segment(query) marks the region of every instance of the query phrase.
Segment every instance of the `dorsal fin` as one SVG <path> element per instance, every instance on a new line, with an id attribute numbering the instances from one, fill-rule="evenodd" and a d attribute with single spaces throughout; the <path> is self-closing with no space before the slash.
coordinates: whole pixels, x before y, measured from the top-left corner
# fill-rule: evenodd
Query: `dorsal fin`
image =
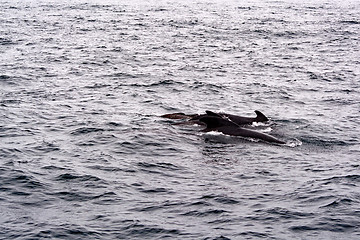
<path id="1" fill-rule="evenodd" d="M 220 114 L 207 110 L 205 111 L 208 116 L 212 116 L 222 118 L 222 116 Z"/>
<path id="2" fill-rule="evenodd" d="M 257 115 L 255 119 L 257 122 L 265 122 L 269 120 L 264 114 L 257 110 L 255 110 L 256 115 Z"/>

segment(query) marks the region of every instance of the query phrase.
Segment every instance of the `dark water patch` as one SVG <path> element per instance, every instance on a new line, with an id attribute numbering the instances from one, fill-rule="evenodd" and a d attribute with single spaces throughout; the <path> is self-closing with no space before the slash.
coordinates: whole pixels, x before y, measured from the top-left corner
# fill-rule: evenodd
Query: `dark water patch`
<path id="1" fill-rule="evenodd" d="M 360 21 L 354 20 L 342 20 L 344 21 L 340 21 L 340 23 L 348 24 L 351 25 L 355 25 L 360 24 Z"/>
<path id="2" fill-rule="evenodd" d="M 11 175 L 12 176 L 7 176 L 3 181 L 3 185 L 13 186 L 17 188 L 34 189 L 34 190 L 39 189 L 43 189 L 45 188 L 45 184 L 40 181 L 33 176 L 23 171 L 19 170 L 14 170 Z"/>
<path id="3" fill-rule="evenodd" d="M 114 79 L 120 79 L 118 80 L 127 79 L 134 79 L 143 77 L 143 75 L 139 74 L 132 74 L 124 72 L 117 72 L 119 73 L 115 73 L 110 75 L 104 75 L 103 77 Z M 116 87 L 119 88 L 124 86 L 124 83 L 118 83 L 120 84 Z"/>
<path id="4" fill-rule="evenodd" d="M 28 192 L 17 191 L 13 191 L 9 193 L 12 195 L 19 196 L 29 196 L 32 194 Z"/>
<path id="5" fill-rule="evenodd" d="M 102 237 L 101 233 L 87 228 L 82 226 L 65 224 L 59 225 L 61 226 L 47 227 L 42 230 L 38 230 L 33 234 L 27 237 L 30 239 L 75 239 L 73 240 L 79 239 L 77 240 L 84 239 L 99 239 Z"/>
<path id="6" fill-rule="evenodd" d="M 113 85 L 106 84 L 96 83 L 93 85 L 85 86 L 85 88 L 92 89 L 99 89 L 111 87 Z"/>
<path id="7" fill-rule="evenodd" d="M 200 198 L 200 199 L 207 200 L 207 201 L 211 200 L 218 203 L 225 204 L 237 204 L 241 203 L 237 200 L 233 198 L 226 196 L 218 195 L 214 195 L 210 194 L 212 195 L 205 195 Z"/>
<path id="8" fill-rule="evenodd" d="M 254 179 L 257 177 L 255 175 L 251 175 L 239 174 L 240 175 L 236 175 L 235 177 L 242 180 Z"/>
<path id="9" fill-rule="evenodd" d="M 246 4 L 217 0 L 210 3 L 162 1 L 129 1 L 125 3 L 75 3 L 65 2 L 49 3 L 45 1 L 22 4 L 18 2 L 4 3 L 0 44 L 3 57 L 0 61 L 1 107 L 3 111 L 1 122 L 0 208 L 3 217 L 1 237 L 5 239 L 286 239 L 296 238 L 312 239 L 338 236 L 345 239 L 357 239 L 359 213 L 357 146 L 356 126 L 358 122 L 357 83 L 358 9 L 357 4 L 311 3 L 307 4 L 281 1 L 256 1 Z M 280 118 L 271 128 L 304 143 L 296 148 L 281 148 L 253 142 L 238 141 L 233 138 L 205 141 L 194 129 L 176 128 L 154 118 L 164 112 L 200 113 L 205 109 L 228 112 L 245 112 L 265 108 Z"/>
<path id="10" fill-rule="evenodd" d="M 239 235 L 243 237 L 251 239 L 253 238 L 266 239 L 270 239 L 270 235 L 265 233 L 251 231 L 247 231 L 245 232 L 241 232 Z"/>
<path id="11" fill-rule="evenodd" d="M 99 165 L 95 165 L 93 166 L 89 166 L 88 168 L 96 170 L 100 170 L 106 172 L 120 172 L 130 173 L 134 173 L 138 172 L 134 169 L 119 167 L 105 166 Z"/>
<path id="12" fill-rule="evenodd" d="M 173 194 L 174 192 L 170 189 L 160 187 L 154 188 L 147 188 L 139 187 L 137 190 L 144 193 L 149 194 Z"/>
<path id="13" fill-rule="evenodd" d="M 140 168 L 147 169 L 161 169 L 174 171 L 179 170 L 181 170 L 182 169 L 172 163 L 164 162 L 153 163 L 143 162 L 138 162 L 137 164 Z"/>
<path id="14" fill-rule="evenodd" d="M 87 139 L 82 139 L 76 142 L 76 145 L 81 147 L 94 146 L 103 144 L 105 145 L 114 142 L 118 139 L 115 135 L 111 134 L 100 134 L 103 132 L 99 131 L 101 133 L 95 136 L 92 136 Z"/>
<path id="15" fill-rule="evenodd" d="M 114 127 L 120 127 L 124 126 L 124 124 L 119 122 L 108 122 L 107 125 Z"/>
<path id="16" fill-rule="evenodd" d="M 26 208 L 40 208 L 42 209 L 49 208 L 53 207 L 53 205 L 56 201 L 56 199 L 50 197 L 43 192 L 44 193 L 38 194 L 40 193 L 32 193 L 25 197 L 23 201 L 17 203 L 20 205 L 21 205 Z"/>
<path id="17" fill-rule="evenodd" d="M 274 215 L 280 218 L 281 219 L 302 219 L 309 218 L 315 216 L 315 214 L 311 212 L 310 213 L 304 212 L 293 211 L 285 208 L 277 207 L 275 208 L 274 208 L 266 210 L 266 213 L 272 215 Z"/>
<path id="18" fill-rule="evenodd" d="M 147 225 L 139 223 L 133 223 L 127 226 L 126 226 L 122 229 L 128 238 L 134 238 L 149 239 L 162 238 L 166 239 L 166 238 L 170 239 L 173 237 L 179 237 L 183 235 L 181 231 L 177 229 L 172 229 L 162 228 L 155 225 Z"/>
<path id="19" fill-rule="evenodd" d="M 357 186 L 360 182 L 360 175 L 357 175 L 356 174 L 352 175 L 336 176 L 335 176 L 328 179 L 325 179 L 321 182 L 323 182 L 323 185 L 336 184 L 342 184 L 350 186 Z"/>
<path id="20" fill-rule="evenodd" d="M 61 167 L 53 165 L 49 165 L 41 167 L 41 168 L 45 170 L 61 171 L 66 171 L 70 170 L 70 169 L 63 167 Z"/>
<path id="21" fill-rule="evenodd" d="M 1 149 L 0 150 L 0 156 L 4 158 L 5 159 L 11 158 L 15 159 L 19 159 L 20 157 L 23 153 L 23 151 L 19 149 L 15 148 L 3 148 Z"/>
<path id="22" fill-rule="evenodd" d="M 0 75 L 0 79 L 1 81 L 10 79 L 11 77 L 7 75 L 2 75 L 4 74 Z"/>
<path id="23" fill-rule="evenodd" d="M 154 205 L 156 206 L 147 206 L 134 208 L 130 209 L 130 211 L 145 212 L 151 212 L 159 210 L 163 210 L 163 206 L 159 205 Z"/>
<path id="24" fill-rule="evenodd" d="M 167 210 L 174 211 L 174 208 L 176 208 L 183 205 L 184 203 L 181 201 L 171 201 L 167 200 L 156 204 L 152 204 L 138 203 L 140 204 L 137 204 L 141 206 L 130 209 L 132 211 L 148 212 L 157 211 L 162 211 Z M 176 211 L 178 211 L 177 209 Z"/>
<path id="25" fill-rule="evenodd" d="M 198 200 L 194 200 L 194 201 L 188 204 L 188 206 L 213 206 L 213 204 L 209 203 L 209 201 L 200 200 L 196 201 Z"/>
<path id="26" fill-rule="evenodd" d="M 158 12 L 171 11 L 169 9 L 161 7 L 157 8 L 151 9 L 148 11 L 153 12 L 151 11 Z"/>
<path id="27" fill-rule="evenodd" d="M 104 198 L 108 198 L 109 197 L 107 193 L 102 194 L 98 194 L 91 192 L 87 192 L 80 190 L 73 191 L 62 191 L 50 193 L 49 195 L 53 197 L 56 197 L 63 200 L 73 202 L 85 202 L 95 200 L 99 201 L 98 200 L 104 197 Z M 112 194 L 110 194 L 110 197 L 113 198 Z"/>
<path id="28" fill-rule="evenodd" d="M 123 201 L 122 197 L 117 194 L 114 192 L 106 192 L 104 193 L 99 195 L 93 198 L 93 203 L 97 205 L 112 205 L 117 202 L 122 201 Z"/>
<path id="29" fill-rule="evenodd" d="M 321 192 L 326 192 L 324 191 L 318 191 L 314 190 L 316 191 L 309 191 L 310 193 L 305 194 L 299 197 L 300 202 L 303 204 L 307 204 L 316 205 L 318 206 L 325 203 L 334 201 L 336 199 L 336 195 L 320 195 Z"/>
<path id="30" fill-rule="evenodd" d="M 207 237 L 203 239 L 205 240 L 231 240 L 231 238 L 227 238 L 227 237 L 220 235 L 222 236 L 214 237 L 216 238 L 211 237 Z"/>
<path id="31" fill-rule="evenodd" d="M 292 31 L 285 31 L 281 32 L 276 32 L 272 34 L 276 37 L 286 38 L 290 38 L 288 39 L 302 37 L 305 35 L 305 32 L 299 31 L 298 32 Z"/>
<path id="32" fill-rule="evenodd" d="M 180 215 L 186 216 L 203 217 L 216 216 L 220 216 L 224 214 L 228 213 L 228 211 L 221 209 L 209 209 L 207 210 L 202 210 L 204 211 L 198 210 L 193 210 L 182 214 Z"/>
<path id="33" fill-rule="evenodd" d="M 360 225 L 358 221 L 348 221 L 338 218 L 322 218 L 321 220 L 315 221 L 310 225 L 302 225 L 290 227 L 290 231 L 300 232 L 315 231 L 319 232 L 320 231 L 327 232 L 325 231 L 332 232 L 337 232 L 341 233 L 352 232 L 357 229 Z"/>
<path id="34" fill-rule="evenodd" d="M 3 46 L 17 44 L 15 42 L 8 38 L 4 38 L 0 37 L 0 45 L 2 45 Z"/>
<path id="35" fill-rule="evenodd" d="M 41 144 L 35 147 L 32 148 L 37 152 L 44 153 L 48 153 L 56 151 L 60 151 L 60 147 L 57 144 L 49 142 L 43 141 Z"/>
<path id="36" fill-rule="evenodd" d="M 21 101 L 23 100 L 15 99 L 4 99 L 0 101 L 0 105 L 7 107 L 5 106 L 12 104 L 17 104 L 17 105 L 23 102 Z"/>
<path id="37" fill-rule="evenodd" d="M 89 175 L 77 175 L 69 173 L 65 173 L 60 175 L 55 178 L 56 181 L 75 182 L 88 182 L 86 181 L 98 182 L 102 181 L 101 179 L 95 176 Z"/>
<path id="38" fill-rule="evenodd" d="M 159 87 L 175 85 L 183 85 L 183 83 L 175 81 L 176 80 L 158 80 L 158 81 L 147 83 L 132 83 L 129 85 L 127 86 L 134 87 L 144 87 L 148 88 L 155 87 Z"/>
<path id="39" fill-rule="evenodd" d="M 78 136 L 79 135 L 84 135 L 92 133 L 102 132 L 106 131 L 106 130 L 102 128 L 90 127 L 79 127 L 81 128 L 77 128 L 77 129 L 72 131 L 71 134 L 72 135 Z"/>
<path id="40" fill-rule="evenodd" d="M 21 77 L 16 77 L 11 75 L 1 74 L 0 77 L 0 84 L 4 86 L 11 87 L 18 86 L 21 81 L 22 83 L 22 80 L 26 80 Z M 4 95 L 3 97 L 5 97 Z"/>
<path id="41" fill-rule="evenodd" d="M 182 85 L 184 83 L 180 82 L 179 82 L 172 80 L 166 79 L 168 80 L 163 80 L 156 82 L 150 84 L 149 87 L 155 87 L 160 86 L 158 87 L 173 85 L 180 85 L 178 84 Z"/>

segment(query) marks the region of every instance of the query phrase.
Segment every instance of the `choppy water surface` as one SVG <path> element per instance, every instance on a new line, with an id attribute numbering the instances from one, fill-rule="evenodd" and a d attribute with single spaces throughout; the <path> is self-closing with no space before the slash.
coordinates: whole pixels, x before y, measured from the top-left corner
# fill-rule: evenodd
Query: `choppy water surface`
<path id="1" fill-rule="evenodd" d="M 360 239 L 359 103 L 360 99 L 359 67 L 360 5 L 358 1 L 215 1 L 74 1 L 1 1 L 0 14 L 0 140 L 0 233 L 1 239 L 306 239 Z M 270 124 L 256 127 L 288 142 L 287 146 L 282 146 L 215 134 L 202 134 L 197 127 L 172 125 L 170 120 L 162 119 L 158 115 L 174 112 L 200 113 L 207 109 L 254 117 L 254 110 L 260 110 L 272 119 Z"/>

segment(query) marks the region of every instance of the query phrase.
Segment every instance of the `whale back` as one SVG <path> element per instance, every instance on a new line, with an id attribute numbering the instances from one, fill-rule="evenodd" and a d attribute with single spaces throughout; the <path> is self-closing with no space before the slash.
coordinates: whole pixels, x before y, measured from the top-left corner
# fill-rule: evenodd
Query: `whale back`
<path id="1" fill-rule="evenodd" d="M 210 131 L 213 129 L 215 129 L 226 126 L 235 127 L 235 128 L 239 127 L 238 125 L 228 120 L 221 117 L 215 116 L 207 115 L 205 116 L 200 118 L 199 121 L 205 123 L 207 127 L 205 130 L 206 131 Z"/>

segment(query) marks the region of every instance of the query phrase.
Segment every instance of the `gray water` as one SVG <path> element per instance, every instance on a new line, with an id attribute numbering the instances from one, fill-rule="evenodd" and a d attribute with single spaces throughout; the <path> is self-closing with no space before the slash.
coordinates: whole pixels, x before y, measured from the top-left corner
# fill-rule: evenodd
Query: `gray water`
<path id="1" fill-rule="evenodd" d="M 20 1 L 0 0 L 0 165 L 0 239 L 360 239 L 360 168 L 359 163 L 360 81 L 360 3 L 356 1 L 223 1 L 219 0 L 189 1 Z M 252 127 L 287 141 L 285 146 L 211 133 L 202 133 L 200 126 L 172 125 L 173 121 L 158 116 L 172 112 L 201 113 L 206 110 L 219 111 L 246 116 L 255 116 L 253 110 L 259 110 L 272 119 L 269 123 Z"/>

